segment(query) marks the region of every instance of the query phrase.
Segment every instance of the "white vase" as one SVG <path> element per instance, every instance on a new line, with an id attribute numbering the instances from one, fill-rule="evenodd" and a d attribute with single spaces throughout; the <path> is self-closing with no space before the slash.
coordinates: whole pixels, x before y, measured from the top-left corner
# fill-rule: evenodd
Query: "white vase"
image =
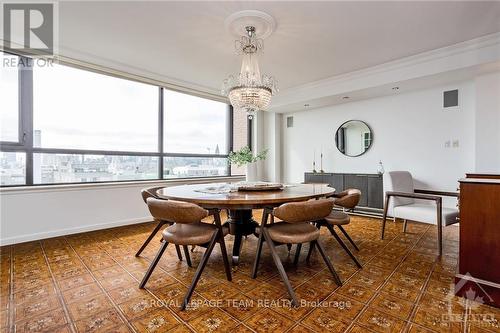
<path id="1" fill-rule="evenodd" d="M 380 175 L 383 175 L 385 171 L 384 168 L 384 167 L 381 161 L 379 161 L 377 169 L 377 173 Z"/>
<path id="2" fill-rule="evenodd" d="M 255 162 L 251 163 L 246 164 L 246 181 L 249 182 L 256 182 L 257 180 L 257 163 Z"/>

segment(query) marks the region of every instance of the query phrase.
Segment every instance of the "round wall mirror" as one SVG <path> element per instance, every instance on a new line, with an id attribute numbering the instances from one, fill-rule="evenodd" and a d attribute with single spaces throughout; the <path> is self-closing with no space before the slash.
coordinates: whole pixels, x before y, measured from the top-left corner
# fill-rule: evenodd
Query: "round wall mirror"
<path id="1" fill-rule="evenodd" d="M 337 130 L 335 136 L 335 141 L 337 149 L 343 154 L 347 156 L 354 157 L 364 154 L 370 147 L 372 143 L 373 137 L 371 129 L 365 122 L 357 120 L 349 120 L 341 125 Z"/>

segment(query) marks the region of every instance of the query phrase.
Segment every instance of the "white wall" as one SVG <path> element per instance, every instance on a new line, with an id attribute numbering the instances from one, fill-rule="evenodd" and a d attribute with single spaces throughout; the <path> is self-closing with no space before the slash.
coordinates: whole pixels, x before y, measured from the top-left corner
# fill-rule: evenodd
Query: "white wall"
<path id="1" fill-rule="evenodd" d="M 254 155 L 255 155 L 261 152 L 265 149 L 264 145 L 265 145 L 264 139 L 265 137 L 264 130 L 265 132 L 264 121 L 265 115 L 262 111 L 258 111 L 254 114 L 253 123 L 252 148 Z M 257 179 L 263 179 L 264 177 L 266 166 L 264 161 L 257 161 Z"/>
<path id="2" fill-rule="evenodd" d="M 281 157 L 281 140 L 280 140 L 282 121 L 282 115 L 277 113 L 264 113 L 264 144 L 268 151 L 267 157 L 264 164 L 264 173 L 262 179 L 266 181 L 277 182 L 281 181 L 280 159 Z"/>
<path id="3" fill-rule="evenodd" d="M 475 146 L 476 154 L 476 172 L 498 172 L 500 169 L 500 74 L 495 73 L 493 74 L 480 76 L 475 79 L 476 97 L 476 142 Z"/>
<path id="4" fill-rule="evenodd" d="M 326 172 L 353 173 L 376 173 L 378 163 L 381 159 L 386 170 L 409 170 L 416 179 L 418 187 L 454 191 L 457 187 L 457 180 L 466 173 L 475 169 L 475 89 L 473 81 L 406 93 L 402 92 L 391 96 L 349 103 L 313 110 L 293 113 L 295 127 L 286 129 L 286 124 L 282 124 L 283 156 L 282 167 L 285 182 L 302 182 L 305 171 L 310 171 L 312 167 L 313 151 L 316 150 L 316 161 L 319 165 L 319 151 L 322 150 L 324 155 L 323 168 Z M 351 119 L 364 120 L 373 130 L 373 143 L 368 152 L 359 157 L 348 157 L 341 154 L 334 145 L 335 130 L 343 123 Z M 448 110 L 442 108 L 442 94 L 444 90 L 459 89 L 459 107 Z M 448 141 L 459 140 L 459 148 L 446 148 L 444 143 Z"/>
<path id="5" fill-rule="evenodd" d="M 151 221 L 150 214 L 140 195 L 141 189 L 156 186 L 173 186 L 187 183 L 186 181 L 178 182 L 164 182 L 159 182 L 95 185 L 66 186 L 20 189 L 3 189 L 0 193 L 0 244 L 4 245 L 100 229 L 129 224 Z M 214 180 L 218 182 L 240 180 L 238 177 Z M 202 182 L 199 180 L 191 180 L 191 182 Z"/>

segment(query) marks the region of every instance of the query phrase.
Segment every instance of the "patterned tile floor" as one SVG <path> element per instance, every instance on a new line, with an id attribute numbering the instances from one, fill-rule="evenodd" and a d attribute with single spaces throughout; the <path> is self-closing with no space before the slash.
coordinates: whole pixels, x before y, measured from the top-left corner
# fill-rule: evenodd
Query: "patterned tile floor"
<path id="1" fill-rule="evenodd" d="M 221 255 L 217 247 L 196 290 L 191 307 L 182 312 L 177 308 L 196 269 L 178 261 L 173 246 L 168 248 L 145 290 L 138 289 L 138 283 L 159 246 L 158 238 L 154 240 L 139 259 L 134 254 L 153 227 L 151 223 L 122 227 L 9 246 L 1 248 L 0 332 L 190 332 L 371 332 L 499 332 L 500 310 L 451 296 L 452 278 L 456 267 L 458 247 L 458 227 L 446 227 L 444 234 L 444 256 L 439 260 L 436 255 L 436 227 L 410 222 L 406 235 L 401 232 L 401 223 L 388 223 L 386 240 L 379 240 L 380 220 L 354 216 L 347 229 L 361 248 L 357 255 L 364 267 L 358 270 L 333 239 L 323 230 L 321 239 L 345 284 L 340 288 L 336 285 L 316 251 L 309 266 L 304 261 L 306 245 L 297 268 L 292 265 L 294 247 L 291 256 L 285 247 L 280 247 L 279 252 L 302 306 L 298 308 L 289 308 L 285 290 L 265 246 L 258 279 L 252 280 L 249 275 L 257 242 L 253 235 L 244 241 L 240 266 L 234 269 L 233 282 L 225 281 Z M 194 266 L 199 261 L 204 249 L 196 248 L 192 254 Z M 225 238 L 231 249 L 232 236 Z M 255 211 L 256 220 L 261 212 Z"/>

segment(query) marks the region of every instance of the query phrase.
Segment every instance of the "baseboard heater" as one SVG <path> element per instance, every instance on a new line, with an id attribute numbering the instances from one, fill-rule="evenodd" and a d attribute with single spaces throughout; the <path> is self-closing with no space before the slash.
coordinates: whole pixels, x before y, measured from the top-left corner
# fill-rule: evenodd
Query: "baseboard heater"
<path id="1" fill-rule="evenodd" d="M 356 207 L 355 209 L 351 210 L 344 210 L 347 214 L 353 215 L 370 217 L 381 218 L 383 217 L 383 209 L 374 208 L 368 207 Z M 343 211 L 343 210 L 342 208 L 333 208 L 336 210 Z"/>

